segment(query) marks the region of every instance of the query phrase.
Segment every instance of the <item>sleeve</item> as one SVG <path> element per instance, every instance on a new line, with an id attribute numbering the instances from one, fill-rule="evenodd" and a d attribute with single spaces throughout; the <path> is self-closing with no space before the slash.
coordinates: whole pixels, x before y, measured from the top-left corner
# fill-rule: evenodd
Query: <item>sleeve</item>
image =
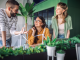
<path id="1" fill-rule="evenodd" d="M 52 18 L 52 27 L 54 30 L 54 15 Z"/>
<path id="2" fill-rule="evenodd" d="M 1 31 L 6 31 L 6 25 L 4 17 L 0 12 L 0 25 Z"/>
<path id="3" fill-rule="evenodd" d="M 33 45 L 34 41 L 34 38 L 36 37 L 32 36 L 32 30 L 30 28 L 28 35 L 28 43 L 29 45 Z"/>
<path id="4" fill-rule="evenodd" d="M 16 16 L 15 22 L 14 20 L 10 29 L 10 32 L 13 36 L 14 34 L 14 33 L 16 30 L 16 25 L 18 20 Z"/>
<path id="5" fill-rule="evenodd" d="M 45 37 L 47 38 L 48 35 L 51 40 L 51 35 L 49 29 L 47 27 L 45 30 Z M 47 39 L 45 39 L 45 40 L 46 40 Z"/>
<path id="6" fill-rule="evenodd" d="M 70 16 L 68 19 L 68 30 L 74 29 L 72 27 L 72 20 Z"/>

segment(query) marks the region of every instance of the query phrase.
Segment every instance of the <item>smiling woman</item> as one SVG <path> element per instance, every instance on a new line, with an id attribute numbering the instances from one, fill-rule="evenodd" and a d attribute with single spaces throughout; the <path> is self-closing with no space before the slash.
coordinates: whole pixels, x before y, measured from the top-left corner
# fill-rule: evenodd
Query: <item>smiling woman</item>
<path id="1" fill-rule="evenodd" d="M 52 19 L 52 23 L 53 33 L 53 37 L 56 38 L 69 38 L 70 34 L 70 30 L 72 29 L 72 23 L 71 16 L 69 16 L 67 12 L 68 8 L 66 4 L 61 2 L 57 4 L 56 11 L 56 16 L 54 17 L 53 15 Z"/>
<path id="2" fill-rule="evenodd" d="M 42 16 L 38 16 L 36 19 L 35 24 L 32 28 L 32 29 L 29 30 L 28 37 L 28 44 L 31 45 L 43 43 L 43 40 L 47 40 L 46 39 L 48 35 L 50 39 L 51 38 L 50 33 L 48 28 L 46 28 L 46 25 L 45 20 Z"/>

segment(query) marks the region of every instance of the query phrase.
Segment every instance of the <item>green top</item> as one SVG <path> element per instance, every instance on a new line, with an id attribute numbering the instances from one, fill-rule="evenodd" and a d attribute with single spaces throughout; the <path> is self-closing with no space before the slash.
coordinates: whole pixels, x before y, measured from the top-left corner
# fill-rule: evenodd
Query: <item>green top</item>
<path id="1" fill-rule="evenodd" d="M 67 21 L 64 23 L 65 25 L 64 27 L 65 39 L 67 35 L 67 30 L 69 30 L 74 29 L 72 27 L 72 23 L 71 16 L 68 15 L 65 20 Z M 57 22 L 55 17 L 53 15 L 52 20 L 52 27 L 54 30 L 56 38 L 57 36 L 58 38 L 58 27 Z"/>

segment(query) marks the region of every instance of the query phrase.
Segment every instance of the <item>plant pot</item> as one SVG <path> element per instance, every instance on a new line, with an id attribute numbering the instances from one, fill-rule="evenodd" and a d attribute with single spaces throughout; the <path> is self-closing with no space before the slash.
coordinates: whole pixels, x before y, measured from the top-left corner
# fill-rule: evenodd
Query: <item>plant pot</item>
<path id="1" fill-rule="evenodd" d="M 57 59 L 58 60 L 64 60 L 65 53 L 56 53 Z"/>
<path id="2" fill-rule="evenodd" d="M 52 47 L 48 46 L 46 46 L 47 50 L 47 55 L 50 56 L 55 56 L 55 52 L 56 46 Z"/>

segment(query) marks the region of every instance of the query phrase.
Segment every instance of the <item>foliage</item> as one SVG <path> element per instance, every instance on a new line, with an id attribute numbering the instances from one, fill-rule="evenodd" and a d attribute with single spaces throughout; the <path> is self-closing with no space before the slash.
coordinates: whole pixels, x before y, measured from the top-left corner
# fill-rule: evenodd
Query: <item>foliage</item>
<path id="1" fill-rule="evenodd" d="M 30 17 L 35 17 L 33 16 L 32 15 L 35 10 L 33 10 L 34 5 L 34 1 L 32 4 L 26 3 L 25 7 L 20 3 L 19 9 L 21 13 L 20 15 L 18 12 L 17 16 L 23 16 L 25 19 L 25 23 L 27 23 L 27 19 L 28 15 Z"/>
<path id="2" fill-rule="evenodd" d="M 62 54 L 66 52 L 62 50 L 58 50 L 57 53 L 61 53 Z"/>
<path id="3" fill-rule="evenodd" d="M 44 45 L 47 45 L 53 47 L 51 46 L 56 46 L 55 42 L 56 44 L 56 37 L 55 39 L 51 41 L 49 37 L 47 35 L 47 40 L 44 40 Z"/>
<path id="4" fill-rule="evenodd" d="M 0 49 L 0 58 L 4 59 L 3 58 L 5 57 L 14 55 L 12 56 L 14 56 L 26 54 L 29 55 L 31 54 L 45 52 L 46 50 L 46 45 L 51 46 L 56 46 L 56 49 L 58 53 L 64 53 L 63 49 L 64 50 L 75 48 L 75 44 L 78 43 L 80 43 L 80 35 L 76 35 L 78 36 L 75 36 L 66 40 L 62 40 L 56 41 L 56 38 L 53 40 L 51 42 L 49 37 L 47 37 L 47 40 L 44 40 L 44 44 L 38 45 L 40 46 L 35 46 L 34 48 L 32 47 L 27 48 L 29 49 L 23 50 L 23 47 L 17 48 L 14 50 L 11 48 L 6 48 L 4 47 Z"/>
<path id="5" fill-rule="evenodd" d="M 29 49 L 23 50 L 23 47 L 17 48 L 14 50 L 11 48 L 6 48 L 4 47 L 0 49 L 0 58 L 4 59 L 2 58 L 13 55 L 14 56 L 26 54 L 28 55 L 36 53 L 45 52 L 46 51 L 46 47 L 45 46 L 41 44 L 41 45 L 34 47 L 36 48 L 31 47 L 27 48 Z"/>

